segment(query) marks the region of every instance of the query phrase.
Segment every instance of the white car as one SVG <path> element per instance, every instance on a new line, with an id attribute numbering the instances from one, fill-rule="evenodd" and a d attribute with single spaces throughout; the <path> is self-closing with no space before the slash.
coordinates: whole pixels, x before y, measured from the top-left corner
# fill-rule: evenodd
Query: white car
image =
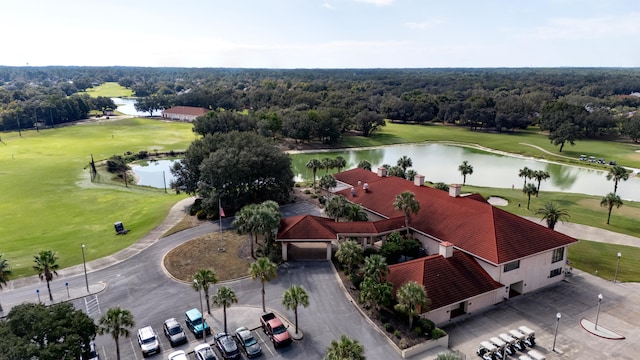
<path id="1" fill-rule="evenodd" d="M 173 352 L 168 356 L 168 360 L 188 360 L 188 358 L 185 352 L 186 351 L 180 350 Z"/>
<path id="2" fill-rule="evenodd" d="M 207 344 L 202 344 L 195 347 L 194 352 L 198 360 L 217 360 L 216 354 L 215 353 L 211 346 Z"/>

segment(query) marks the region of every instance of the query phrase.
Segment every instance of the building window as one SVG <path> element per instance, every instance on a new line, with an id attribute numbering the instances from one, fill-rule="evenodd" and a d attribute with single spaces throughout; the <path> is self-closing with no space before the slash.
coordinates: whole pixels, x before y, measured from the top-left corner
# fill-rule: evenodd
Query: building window
<path id="1" fill-rule="evenodd" d="M 562 274 L 562 268 L 556 268 L 558 269 L 551 270 L 550 273 L 549 277 L 552 278 L 554 277 Z"/>
<path id="2" fill-rule="evenodd" d="M 564 248 L 558 248 L 553 251 L 552 262 L 553 263 L 555 263 L 564 259 Z"/>
<path id="3" fill-rule="evenodd" d="M 508 272 L 519 268 L 520 266 L 520 261 L 518 260 L 513 262 L 505 264 L 504 267 L 504 272 Z"/>

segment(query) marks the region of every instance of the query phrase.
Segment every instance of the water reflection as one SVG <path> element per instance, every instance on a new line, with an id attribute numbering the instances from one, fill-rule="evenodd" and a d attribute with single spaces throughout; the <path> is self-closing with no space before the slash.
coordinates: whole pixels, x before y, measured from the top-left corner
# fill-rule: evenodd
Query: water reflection
<path id="1" fill-rule="evenodd" d="M 149 112 L 140 112 L 135 109 L 135 105 L 138 100 L 131 98 L 111 98 L 117 106 L 117 111 L 118 111 L 126 115 L 141 116 L 141 117 L 145 116 L 149 116 Z M 159 110 L 153 112 L 153 116 L 161 116 L 163 111 Z"/>
<path id="2" fill-rule="evenodd" d="M 466 159 L 474 168 L 473 174 L 467 176 L 467 184 L 486 187 L 521 188 L 524 180 L 518 177 L 519 170 L 526 166 L 531 169 L 547 171 L 551 177 L 541 183 L 540 190 L 578 193 L 601 196 L 613 191 L 613 182 L 607 181 L 605 170 L 597 170 L 573 166 L 557 164 L 539 160 L 491 153 L 477 149 L 441 144 L 409 144 L 407 145 L 397 145 L 380 148 L 361 150 L 348 150 L 337 152 L 308 153 L 292 155 L 292 165 L 296 181 L 312 181 L 312 171 L 305 166 L 309 159 L 342 156 L 347 160 L 348 168 L 354 168 L 362 159 L 371 162 L 373 170 L 384 164 L 396 165 L 398 159 L 405 155 L 412 159 L 414 170 L 423 175 L 428 182 L 462 183 L 462 177 L 457 168 Z M 619 184 L 618 193 L 622 199 L 640 201 L 640 179 L 634 176 Z M 324 170 L 318 170 L 318 178 L 325 174 Z"/>

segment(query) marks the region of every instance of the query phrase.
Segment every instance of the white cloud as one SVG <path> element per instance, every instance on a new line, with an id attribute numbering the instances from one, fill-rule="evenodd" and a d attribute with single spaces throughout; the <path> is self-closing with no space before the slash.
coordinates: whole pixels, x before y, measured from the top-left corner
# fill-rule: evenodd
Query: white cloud
<path id="1" fill-rule="evenodd" d="M 557 39 L 560 40 L 579 40 L 584 39 L 588 40 L 599 39 L 610 37 L 623 37 L 640 35 L 640 12 L 634 12 L 617 16 L 610 15 L 588 18 L 553 18 L 549 19 L 546 25 L 534 28 L 531 33 L 524 33 L 519 37 L 549 40 Z"/>
<path id="2" fill-rule="evenodd" d="M 435 26 L 443 23 L 443 21 L 439 19 L 432 19 L 434 20 L 429 20 L 421 22 L 405 22 L 404 26 L 411 29 L 423 30 L 434 27 Z"/>
<path id="3" fill-rule="evenodd" d="M 330 10 L 335 10 L 335 6 L 334 6 L 331 4 L 327 2 L 325 2 L 320 6 L 323 8 Z"/>
<path id="4" fill-rule="evenodd" d="M 395 0 L 353 0 L 356 2 L 363 3 L 372 4 L 376 6 L 386 6 L 391 5 L 393 4 Z"/>

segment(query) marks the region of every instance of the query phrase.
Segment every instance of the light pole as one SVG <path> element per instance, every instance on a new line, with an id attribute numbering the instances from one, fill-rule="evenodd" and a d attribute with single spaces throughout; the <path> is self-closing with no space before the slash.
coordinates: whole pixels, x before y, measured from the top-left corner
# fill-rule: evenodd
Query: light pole
<path id="1" fill-rule="evenodd" d="M 38 299 L 38 303 L 41 303 L 40 296 L 40 290 L 38 289 L 36 289 L 36 291 Z"/>
<path id="2" fill-rule="evenodd" d="M 598 303 L 597 314 L 595 324 L 595 329 L 596 331 L 598 326 L 598 322 L 600 307 L 601 303 L 603 299 L 603 295 L 601 294 L 599 294 L 598 297 Z"/>
<path id="3" fill-rule="evenodd" d="M 613 282 L 616 283 L 617 279 L 617 278 L 621 256 L 622 255 L 621 252 L 618 252 L 617 255 L 617 262 L 616 269 Z"/>
<path id="4" fill-rule="evenodd" d="M 83 244 L 81 244 L 82 254 L 83 260 L 83 264 L 85 279 L 87 293 L 90 293 L 89 288 L 87 273 L 86 266 L 85 255 L 84 248 L 85 250 L 85 245 Z"/>
<path id="5" fill-rule="evenodd" d="M 69 287 L 69 283 L 67 282 L 65 282 L 65 286 L 68 294 L 68 298 L 70 298 Z"/>
<path id="6" fill-rule="evenodd" d="M 552 351 L 556 352 L 555 351 L 555 348 L 557 335 L 559 324 L 561 318 L 561 314 L 559 311 L 556 315 L 556 319 L 557 319 L 555 331 L 553 344 Z"/>
<path id="7" fill-rule="evenodd" d="M 199 283 L 195 278 L 193 281 L 195 285 L 198 290 L 200 303 L 201 307 L 202 325 L 202 330 L 203 342 L 206 343 L 206 337 L 205 324 L 206 324 L 204 316 L 203 308 L 203 304 L 201 292 L 202 288 Z"/>

